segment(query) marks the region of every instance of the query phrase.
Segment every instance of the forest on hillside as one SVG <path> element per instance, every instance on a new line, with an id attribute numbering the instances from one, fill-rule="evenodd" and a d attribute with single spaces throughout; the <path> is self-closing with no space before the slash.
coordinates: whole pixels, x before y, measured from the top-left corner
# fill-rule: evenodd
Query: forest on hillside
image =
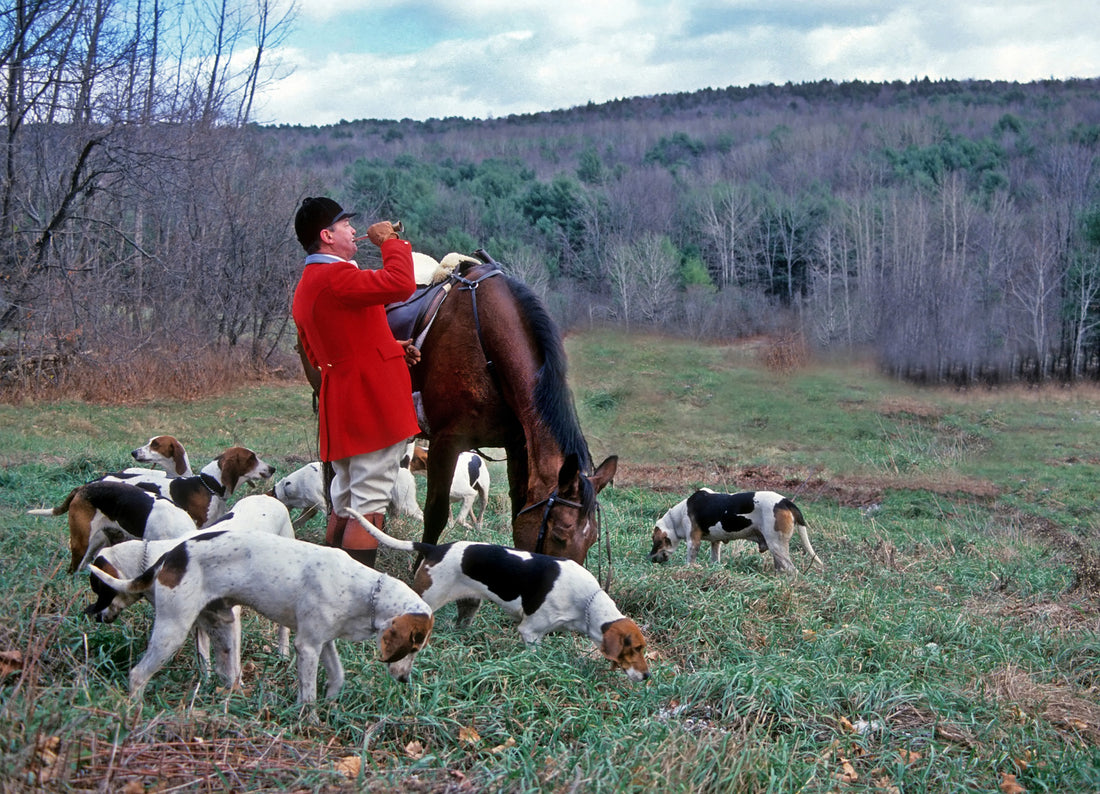
<path id="1" fill-rule="evenodd" d="M 287 309 L 302 257 L 292 233 L 293 212 L 303 196 L 328 193 L 369 218 L 401 219 L 415 248 L 436 257 L 483 247 L 541 295 L 563 328 L 609 324 L 710 340 L 760 334 L 798 336 L 812 349 L 828 353 L 871 352 L 887 372 L 928 383 L 1100 379 L 1100 78 L 1018 84 L 983 80 L 816 83 L 702 89 L 494 119 L 350 120 L 322 127 L 257 125 L 249 115 L 256 84 L 278 78 L 256 67 L 243 75 L 227 73 L 224 35 L 202 61 L 172 57 L 157 27 L 104 17 L 97 38 L 58 38 L 66 28 L 0 16 L 5 156 L 0 186 L 0 377 L 56 376 L 56 360 L 94 360 L 99 367 L 125 367 L 144 354 L 188 359 L 209 350 L 260 369 L 284 360 L 292 334 Z M 280 27 L 236 24 L 236 45 L 271 43 Z M 95 4 L 69 0 L 32 5 L 82 10 Z"/>

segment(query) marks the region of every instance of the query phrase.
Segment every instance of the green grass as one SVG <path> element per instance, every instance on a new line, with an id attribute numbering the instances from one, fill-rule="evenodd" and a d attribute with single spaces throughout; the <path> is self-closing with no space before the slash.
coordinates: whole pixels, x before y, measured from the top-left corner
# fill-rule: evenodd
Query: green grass
<path id="1" fill-rule="evenodd" d="M 65 522 L 27 516 L 27 508 L 55 503 L 84 478 L 130 464 L 128 451 L 158 431 L 183 438 L 197 467 L 231 444 L 246 444 L 283 472 L 316 455 L 306 388 L 272 383 L 178 405 L 96 406 L 77 404 L 0 406 L 0 582 L 9 603 L 0 622 L 0 651 L 21 653 L 22 667 L 4 674 L 0 746 L 5 787 L 120 790 L 128 782 L 186 790 L 633 791 L 997 791 L 1009 774 L 1028 791 L 1100 791 L 1098 527 L 1095 511 L 1100 415 L 1096 389 L 964 393 L 912 389 L 857 365 L 829 365 L 779 375 L 760 366 L 750 349 L 593 333 L 570 337 L 571 384 L 594 458 L 620 455 L 617 482 L 600 496 L 613 551 L 612 597 L 642 626 L 650 643 L 652 679 L 634 686 L 582 637 L 555 634 L 528 650 L 502 612 L 486 604 L 466 632 L 453 628 L 454 606 L 445 606 L 407 687 L 391 681 L 369 645 L 340 644 L 348 678 L 343 694 L 303 713 L 296 707 L 294 663 L 272 653 L 273 627 L 251 614 L 245 624 L 246 691 L 228 694 L 199 674 L 190 643 L 151 681 L 141 710 L 126 700 L 127 672 L 142 654 L 152 619 L 148 605 L 136 605 L 111 626 L 92 625 L 81 614 L 89 595 L 86 577 L 68 577 Z M 721 564 L 652 566 L 645 558 L 654 519 L 698 484 L 729 490 L 763 484 L 795 494 L 826 567 L 787 581 L 748 544 L 727 544 Z M 508 541 L 503 464 L 493 463 L 492 515 L 480 533 L 451 528 L 446 536 Z M 384 550 L 380 567 L 407 580 L 408 556 Z M 300 536 L 317 543 L 324 531 L 316 518 Z M 415 538 L 420 528 L 397 519 L 393 533 Z M 588 567 L 602 574 L 608 562 L 592 550 Z M 337 766 L 360 763 L 359 776 L 347 777 Z"/>

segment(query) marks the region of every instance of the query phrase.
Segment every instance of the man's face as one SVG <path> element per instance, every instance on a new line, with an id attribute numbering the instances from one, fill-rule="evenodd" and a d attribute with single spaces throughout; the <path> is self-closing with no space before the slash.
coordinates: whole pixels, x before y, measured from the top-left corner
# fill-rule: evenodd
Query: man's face
<path id="1" fill-rule="evenodd" d="M 344 259 L 352 259 L 357 251 L 357 244 L 355 240 L 356 231 L 352 225 L 350 219 L 345 218 L 321 231 L 321 241 L 326 247 L 328 251 Z"/>

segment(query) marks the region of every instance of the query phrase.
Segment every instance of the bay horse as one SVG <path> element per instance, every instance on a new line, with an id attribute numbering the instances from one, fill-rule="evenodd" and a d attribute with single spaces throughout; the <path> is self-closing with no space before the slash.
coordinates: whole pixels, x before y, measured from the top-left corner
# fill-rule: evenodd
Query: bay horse
<path id="1" fill-rule="evenodd" d="M 618 456 L 610 456 L 594 469 L 566 381 L 567 363 L 560 333 L 541 301 L 524 283 L 506 274 L 482 249 L 475 259 L 465 258 L 444 283 L 427 289 L 441 289 L 445 295 L 418 341 L 422 359 L 411 369 L 414 392 L 419 390 L 430 448 L 427 465 L 423 541 L 435 545 L 450 516 L 449 488 L 459 453 L 481 447 L 502 447 L 506 451 L 514 547 L 582 562 L 600 534 L 597 495 L 615 476 Z M 416 336 L 397 329 L 391 312 L 391 325 L 398 339 Z M 404 306 L 428 299 L 420 289 Z"/>

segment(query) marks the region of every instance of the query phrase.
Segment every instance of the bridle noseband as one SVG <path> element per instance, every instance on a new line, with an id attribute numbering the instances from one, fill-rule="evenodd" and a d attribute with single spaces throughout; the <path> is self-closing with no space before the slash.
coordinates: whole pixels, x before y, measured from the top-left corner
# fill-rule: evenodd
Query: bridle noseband
<path id="1" fill-rule="evenodd" d="M 547 498 L 527 506 L 522 509 L 517 513 L 517 517 L 545 505 L 537 537 L 534 553 L 544 553 L 545 539 L 550 514 L 554 507 L 559 504 L 581 511 L 585 509 L 582 504 L 561 497 L 556 488 Z M 594 501 L 595 508 L 597 540 L 600 532 L 600 509 L 598 501 Z"/>

